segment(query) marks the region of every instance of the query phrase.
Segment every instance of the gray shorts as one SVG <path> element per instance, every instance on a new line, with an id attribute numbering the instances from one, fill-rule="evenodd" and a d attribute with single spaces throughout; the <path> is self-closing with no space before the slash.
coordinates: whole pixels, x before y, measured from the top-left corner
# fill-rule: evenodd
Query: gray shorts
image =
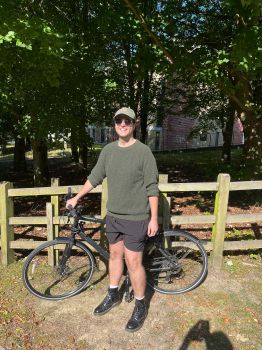
<path id="1" fill-rule="evenodd" d="M 124 246 L 131 251 L 140 252 L 144 250 L 145 242 L 147 235 L 148 226 L 149 222 L 149 219 L 144 220 L 140 221 L 135 221 L 116 218 L 108 215 L 106 217 L 106 233 L 108 240 L 110 244 L 114 244 L 120 241 L 124 241 Z"/>

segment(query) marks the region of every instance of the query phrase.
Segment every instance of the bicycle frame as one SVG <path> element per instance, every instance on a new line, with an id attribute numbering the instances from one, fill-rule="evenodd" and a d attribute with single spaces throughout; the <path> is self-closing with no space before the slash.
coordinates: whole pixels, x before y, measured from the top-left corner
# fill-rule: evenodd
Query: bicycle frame
<path id="1" fill-rule="evenodd" d="M 25 261 L 22 272 L 22 278 L 25 286 L 34 296 L 49 300 L 61 300 L 74 295 L 87 287 L 96 268 L 96 260 L 93 251 L 97 252 L 105 262 L 109 260 L 109 252 L 97 242 L 94 239 L 93 235 L 100 230 L 104 221 L 91 216 L 82 216 L 79 209 L 75 211 L 72 207 L 68 216 L 73 218 L 73 222 L 70 223 L 71 233 L 69 237 L 58 237 L 53 240 L 45 242 L 31 252 Z M 208 259 L 207 254 L 199 239 L 188 232 L 183 230 L 168 230 L 148 239 L 145 250 L 143 264 L 147 274 L 147 284 L 154 290 L 160 293 L 172 295 L 188 292 L 197 287 L 204 281 L 208 270 Z M 125 265 L 124 275 L 125 279 L 121 287 L 125 294 L 125 299 L 128 303 L 133 299 L 133 295 L 128 271 Z M 51 293 L 51 287 L 58 285 L 58 289 Z M 85 223 L 94 223 L 99 225 L 89 225 L 85 227 Z M 47 271 L 48 279 L 42 272 Z M 87 257 L 82 265 L 82 257 Z M 70 279 L 75 273 L 76 279 Z M 83 266 L 84 270 L 80 273 L 80 270 Z"/>
<path id="2" fill-rule="evenodd" d="M 86 216 L 79 216 L 79 214 L 76 214 L 74 218 L 74 222 L 71 227 L 71 234 L 72 242 L 74 241 L 76 233 L 77 234 L 81 237 L 81 239 L 85 241 L 89 244 L 107 261 L 109 261 L 109 252 L 98 244 L 90 237 L 85 233 L 85 229 L 83 227 L 84 223 L 88 222 L 99 223 L 101 224 L 99 227 L 95 228 L 89 229 L 91 234 L 93 234 L 97 232 L 101 229 L 101 225 L 105 223 L 104 220 L 98 218 Z M 158 246 L 159 251 L 163 254 L 163 255 L 170 263 L 174 264 L 174 267 L 176 267 L 178 261 L 174 261 L 174 257 L 161 248 L 159 243 L 154 239 L 153 245 Z M 167 230 L 167 234 L 164 236 L 168 236 L 171 235 Z M 160 231 L 160 233 L 158 235 L 162 233 Z"/>
<path id="3" fill-rule="evenodd" d="M 86 234 L 84 229 L 83 227 L 84 223 L 89 222 L 99 223 L 101 224 L 99 227 L 95 228 L 89 229 L 91 234 L 98 232 L 101 228 L 104 221 L 101 219 L 85 216 L 81 216 L 79 219 L 75 218 L 74 223 L 71 227 L 71 231 L 75 237 L 76 233 L 77 234 L 81 237 L 81 239 L 85 241 L 93 247 L 104 259 L 108 261 L 109 259 L 109 252 L 98 244 L 90 237 Z M 76 232 L 72 232 L 75 228 Z"/>

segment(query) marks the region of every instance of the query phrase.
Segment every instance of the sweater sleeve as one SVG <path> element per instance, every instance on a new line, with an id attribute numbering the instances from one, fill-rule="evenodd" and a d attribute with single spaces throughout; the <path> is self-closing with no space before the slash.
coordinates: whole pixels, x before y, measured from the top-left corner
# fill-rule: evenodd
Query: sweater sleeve
<path id="1" fill-rule="evenodd" d="M 144 182 L 146 189 L 147 195 L 148 197 L 153 196 L 159 196 L 158 181 L 158 171 L 156 161 L 150 149 L 148 147 L 148 149 L 145 156 L 144 165 L 144 170 L 143 168 L 144 174 Z"/>
<path id="2" fill-rule="evenodd" d="M 96 187 L 97 185 L 101 184 L 103 180 L 106 176 L 106 153 L 105 148 L 103 148 L 100 154 L 97 162 L 93 169 L 88 177 L 88 179 L 93 187 Z"/>

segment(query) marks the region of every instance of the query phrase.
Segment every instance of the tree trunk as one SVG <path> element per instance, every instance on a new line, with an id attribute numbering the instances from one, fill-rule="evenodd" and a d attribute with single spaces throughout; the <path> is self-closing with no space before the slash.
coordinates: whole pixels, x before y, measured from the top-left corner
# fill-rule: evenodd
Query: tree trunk
<path id="1" fill-rule="evenodd" d="M 82 142 L 82 143 L 79 150 L 79 163 L 83 165 L 84 168 L 87 168 L 87 161 L 88 151 L 87 144 L 86 142 Z"/>
<path id="2" fill-rule="evenodd" d="M 6 149 L 7 143 L 5 139 L 3 137 L 1 140 L 1 152 L 3 156 L 6 152 Z"/>
<path id="3" fill-rule="evenodd" d="M 31 139 L 28 137 L 26 137 L 25 142 L 25 151 L 27 152 L 32 150 L 32 148 Z"/>
<path id="4" fill-rule="evenodd" d="M 76 140 L 76 134 L 74 129 L 71 129 L 71 155 L 74 162 L 77 163 L 79 162 L 79 157 L 78 148 Z"/>
<path id="5" fill-rule="evenodd" d="M 238 105 L 238 112 L 243 125 L 244 136 L 243 159 L 243 164 L 244 164 L 254 171 L 254 173 L 261 172 L 262 170 L 262 120 L 261 116 L 255 107 L 250 106 L 246 107 L 247 101 L 255 101 L 258 105 L 260 100 L 257 97 L 257 91 L 254 92 L 250 83 L 250 82 L 246 76 L 240 73 L 237 78 L 238 80 L 238 87 L 239 85 L 238 95 L 233 96 L 230 98 L 234 98 L 234 102 Z"/>
<path id="6" fill-rule="evenodd" d="M 230 107 L 228 110 L 229 115 L 224 128 L 223 129 L 223 142 L 222 155 L 222 159 L 225 163 L 230 164 L 231 160 L 231 149 L 233 130 L 235 118 L 235 109 L 233 105 L 230 105 Z"/>
<path id="7" fill-rule="evenodd" d="M 22 137 L 18 135 L 15 135 L 15 142 L 14 155 L 13 164 L 14 170 L 19 171 L 26 171 L 26 164 L 25 151 L 26 153 L 25 144 L 25 138 Z"/>
<path id="8" fill-rule="evenodd" d="M 38 139 L 40 138 L 32 140 L 33 154 L 33 160 L 34 182 L 34 186 L 37 187 L 45 186 L 49 184 L 50 179 L 48 165 L 48 154 L 47 152 L 48 150 L 46 142 L 44 139 Z"/>
<path id="9" fill-rule="evenodd" d="M 141 135 L 141 142 L 146 143 L 147 139 L 147 124 L 148 120 L 149 100 L 149 95 L 150 83 L 149 72 L 147 71 L 146 70 L 145 75 L 143 87 L 143 92 L 141 100 L 141 106 L 140 115 L 141 121 L 140 119 Z"/>
<path id="10" fill-rule="evenodd" d="M 243 154 L 247 163 L 253 164 L 256 167 L 260 167 L 261 171 L 262 153 L 262 119 L 251 110 L 245 113 L 245 119 L 243 124 L 245 141 L 244 140 L 244 145 Z"/>
<path id="11" fill-rule="evenodd" d="M 129 105 L 135 112 L 137 109 L 137 107 L 135 99 L 135 85 L 134 70 L 131 63 L 131 44 L 127 43 L 125 44 L 124 45 L 124 49 L 125 57 L 127 64 L 127 74 L 128 78 L 129 94 Z"/>

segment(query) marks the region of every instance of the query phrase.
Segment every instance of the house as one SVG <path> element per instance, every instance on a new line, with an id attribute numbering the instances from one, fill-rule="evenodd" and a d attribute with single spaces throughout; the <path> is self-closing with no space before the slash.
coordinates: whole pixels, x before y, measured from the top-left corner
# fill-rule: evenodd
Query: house
<path id="1" fill-rule="evenodd" d="M 211 130 L 204 134 L 200 134 L 192 138 L 190 138 L 191 131 L 197 126 L 197 119 L 183 116 L 173 116 L 165 118 L 162 127 L 149 126 L 148 131 L 148 144 L 152 150 L 158 150 L 162 151 L 171 150 L 179 150 L 203 148 L 218 147 L 223 145 L 223 135 L 222 131 L 219 127 L 215 130 Z M 232 145 L 242 145 L 244 142 L 244 137 L 243 128 L 240 120 L 238 118 L 234 123 L 232 139 Z"/>
<path id="2" fill-rule="evenodd" d="M 191 131 L 197 126 L 197 119 L 183 116 L 169 116 L 165 118 L 162 126 L 149 125 L 148 130 L 148 135 L 147 144 L 152 150 L 159 151 L 163 151 L 180 150 L 201 148 L 218 147 L 223 145 L 223 136 L 222 131 L 219 127 L 215 130 L 211 130 L 204 134 L 200 134 L 196 137 L 190 138 Z M 87 132 L 96 144 L 106 144 L 116 139 L 116 135 L 113 127 L 89 125 L 87 128 Z M 240 120 L 238 118 L 234 124 L 232 139 L 232 145 L 242 145 L 244 142 L 243 128 Z"/>

